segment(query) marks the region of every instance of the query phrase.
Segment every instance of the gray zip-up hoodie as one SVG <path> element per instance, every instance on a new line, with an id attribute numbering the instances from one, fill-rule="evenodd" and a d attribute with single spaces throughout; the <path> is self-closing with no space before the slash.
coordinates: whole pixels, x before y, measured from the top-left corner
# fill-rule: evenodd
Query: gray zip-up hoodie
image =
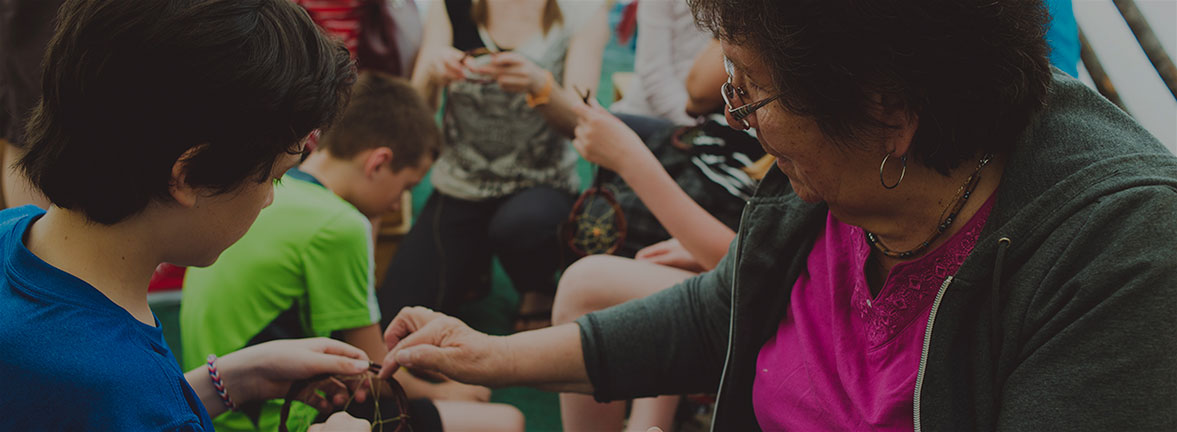
<path id="1" fill-rule="evenodd" d="M 956 274 L 943 282 L 932 308 L 913 397 L 915 430 L 1177 430 L 1177 159 L 1133 120 L 1080 83 L 1056 72 L 1046 107 L 1033 120 L 1008 159 L 994 207 L 975 248 Z M 793 194 L 786 178 L 774 169 L 746 206 L 738 236 L 717 268 L 650 297 L 587 315 L 579 320 L 586 368 L 599 401 L 661 394 L 718 392 L 713 431 L 759 431 L 753 410 L 752 387 L 757 354 L 766 341 L 774 335 L 827 212 L 825 205 L 804 203 Z"/>

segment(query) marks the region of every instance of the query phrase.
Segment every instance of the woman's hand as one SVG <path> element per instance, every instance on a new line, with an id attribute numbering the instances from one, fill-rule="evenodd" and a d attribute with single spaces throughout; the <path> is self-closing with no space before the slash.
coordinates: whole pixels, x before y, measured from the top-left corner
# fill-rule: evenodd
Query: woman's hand
<path id="1" fill-rule="evenodd" d="M 404 308 L 394 319 L 385 332 L 385 341 L 390 350 L 384 360 L 380 379 L 389 376 L 400 366 L 416 371 L 443 376 L 465 383 L 487 385 L 493 385 L 499 377 L 493 372 L 506 363 L 509 352 L 501 342 L 501 338 L 489 336 L 471 329 L 458 319 L 421 307 Z"/>
<path id="2" fill-rule="evenodd" d="M 465 78 L 463 61 L 465 57 L 464 53 L 452 47 L 447 46 L 445 47 L 438 47 L 425 52 L 422 59 L 425 64 L 425 72 L 430 82 L 439 87 L 444 87 L 451 83 Z"/>
<path id="3" fill-rule="evenodd" d="M 366 420 L 354 418 L 345 412 L 340 412 L 332 415 L 327 419 L 325 423 L 312 425 L 308 428 L 307 432 L 334 432 L 339 431 L 368 432 L 372 430 L 372 425 Z"/>
<path id="4" fill-rule="evenodd" d="M 368 357 L 362 350 L 342 342 L 326 338 L 280 340 L 254 345 L 226 355 L 217 360 L 217 365 L 229 394 L 238 403 L 284 397 L 292 382 L 322 374 L 352 375 L 364 373 L 369 367 Z M 339 405 L 345 402 L 351 389 L 337 386 L 327 389 L 326 401 Z"/>
<path id="5" fill-rule="evenodd" d="M 518 53 L 510 52 L 491 53 L 491 59 L 487 64 L 479 66 L 468 66 L 472 72 L 493 77 L 502 89 L 508 92 L 537 94 L 541 92 L 547 83 L 548 77 L 548 72 Z"/>
<path id="6" fill-rule="evenodd" d="M 672 238 L 672 239 L 653 244 L 638 251 L 635 256 L 636 260 L 649 262 L 661 265 L 673 267 L 692 272 L 699 273 L 707 270 L 693 255 L 682 246 L 678 239 Z"/>
<path id="7" fill-rule="evenodd" d="M 594 101 L 590 100 L 591 106 L 580 105 L 573 108 L 578 118 L 578 122 L 574 132 L 573 146 L 587 160 L 619 174 L 624 179 L 630 176 L 632 170 L 650 162 L 658 164 L 656 159 L 636 133 L 617 117 L 607 111 Z"/>

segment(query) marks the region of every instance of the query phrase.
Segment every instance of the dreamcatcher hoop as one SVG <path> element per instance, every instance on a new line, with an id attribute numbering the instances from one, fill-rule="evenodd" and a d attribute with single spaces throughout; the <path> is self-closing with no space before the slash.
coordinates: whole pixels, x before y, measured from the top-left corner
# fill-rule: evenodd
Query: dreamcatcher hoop
<path id="1" fill-rule="evenodd" d="M 610 186 L 602 186 L 600 168 L 597 167 L 594 177 L 593 186 L 583 192 L 574 204 L 563 226 L 562 233 L 563 240 L 568 247 L 578 258 L 594 254 L 613 254 L 621 248 L 625 241 L 627 225 L 623 210 Z M 596 202 L 603 200 L 608 207 L 599 215 L 594 212 Z"/>
<path id="2" fill-rule="evenodd" d="M 353 417 L 365 419 L 372 423 L 372 430 L 383 432 L 412 432 L 412 428 L 409 424 L 408 399 L 401 385 L 391 376 L 383 381 L 376 378 L 381 366 L 373 363 L 367 372 L 359 375 L 341 375 L 323 374 L 293 383 L 287 393 L 280 412 L 278 432 L 288 432 L 287 422 L 293 401 L 298 400 L 300 395 L 306 391 L 313 391 L 326 381 L 337 380 L 347 384 L 365 380 L 369 391 L 368 400 L 363 403 L 354 402 L 354 391 L 341 411 L 345 411 Z M 385 413 L 381 408 L 382 401 L 387 405 L 390 401 L 395 408 L 395 414 L 385 418 Z M 334 412 L 321 412 L 314 422 L 321 423 Z M 391 424 L 391 429 L 384 428 Z M 357 388 L 350 385 L 347 388 Z"/>
<path id="3" fill-rule="evenodd" d="M 579 196 L 561 229 L 561 235 L 565 244 L 578 258 L 594 254 L 612 254 L 618 251 L 624 243 L 627 229 L 627 225 L 623 210 L 613 191 L 602 185 L 601 167 L 596 165 L 594 171 L 593 185 Z M 609 206 L 600 216 L 593 213 L 597 196 Z M 590 106 L 591 91 L 581 92 L 576 90 L 585 104 Z"/>

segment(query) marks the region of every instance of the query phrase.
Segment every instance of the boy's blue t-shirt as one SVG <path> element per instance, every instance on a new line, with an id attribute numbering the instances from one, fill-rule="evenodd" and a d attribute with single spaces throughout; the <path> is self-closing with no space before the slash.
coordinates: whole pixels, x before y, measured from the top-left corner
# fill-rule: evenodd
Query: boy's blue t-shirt
<path id="1" fill-rule="evenodd" d="M 0 391 L 0 430 L 39 431 L 213 431 L 211 419 L 174 359 L 159 327 L 144 325 L 89 284 L 44 262 L 29 251 L 23 242 L 26 231 L 45 211 L 31 206 L 0 211 L 0 378 L 4 391 Z"/>

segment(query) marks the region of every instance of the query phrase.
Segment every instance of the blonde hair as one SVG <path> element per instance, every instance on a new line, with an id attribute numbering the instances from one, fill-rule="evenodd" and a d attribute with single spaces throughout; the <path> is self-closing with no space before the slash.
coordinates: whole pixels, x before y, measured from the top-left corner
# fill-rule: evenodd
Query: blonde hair
<path id="1" fill-rule="evenodd" d="M 545 36 L 554 25 L 563 23 L 563 15 L 556 0 L 547 0 L 544 9 L 542 23 L 542 30 Z M 474 0 L 472 6 L 471 15 L 472 19 L 476 25 L 483 27 L 487 25 L 489 13 L 488 10 L 488 0 Z"/>

